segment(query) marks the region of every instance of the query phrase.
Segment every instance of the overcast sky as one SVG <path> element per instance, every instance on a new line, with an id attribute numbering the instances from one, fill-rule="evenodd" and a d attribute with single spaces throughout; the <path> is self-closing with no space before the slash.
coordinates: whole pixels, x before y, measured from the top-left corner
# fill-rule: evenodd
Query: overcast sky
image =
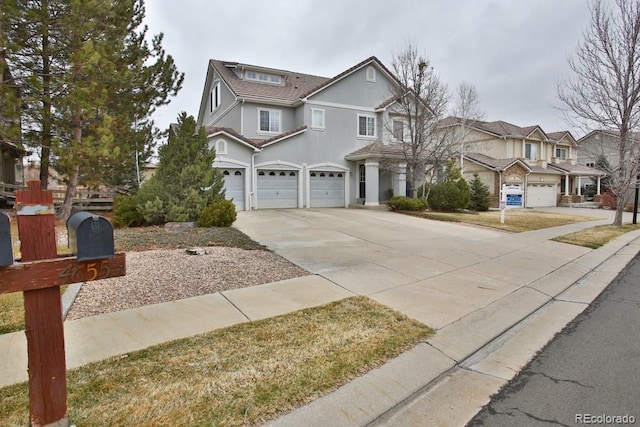
<path id="1" fill-rule="evenodd" d="M 202 0 L 146 0 L 146 23 L 151 34 L 164 33 L 164 48 L 174 58 L 180 71 L 185 73 L 185 84 L 177 97 L 154 116 L 158 126 L 165 129 L 183 110 L 196 118 L 209 59 L 233 61 L 328 77 L 333 77 L 374 54 L 390 69 L 393 55 L 410 41 L 427 57 L 451 92 L 462 82 L 472 83 L 479 91 L 481 108 L 487 121 L 502 120 L 521 126 L 539 125 L 547 132 L 570 129 L 557 109 L 556 83 L 561 76 L 568 75 L 567 57 L 573 53 L 589 20 L 589 9 L 587 0 L 332 0 L 232 0 L 224 1 Z"/>

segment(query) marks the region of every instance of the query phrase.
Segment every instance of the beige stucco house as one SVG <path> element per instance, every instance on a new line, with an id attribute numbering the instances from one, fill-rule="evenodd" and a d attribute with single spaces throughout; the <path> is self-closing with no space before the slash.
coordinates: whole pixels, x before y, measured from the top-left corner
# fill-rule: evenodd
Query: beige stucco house
<path id="1" fill-rule="evenodd" d="M 578 143 L 569 131 L 547 133 L 539 126 L 520 127 L 503 121 L 488 122 L 476 120 L 467 121 L 464 126 L 459 118 L 449 117 L 443 123 L 443 127 L 455 130 L 461 138 L 460 150 L 463 154 L 460 161 L 464 177 L 471 181 L 475 172 L 489 188 L 492 198 L 491 207 L 499 207 L 500 190 L 505 184 L 521 192 L 521 207 L 538 207 L 568 205 L 585 201 L 584 186 L 594 178 L 597 183 L 596 193 L 600 194 L 599 179 L 604 173 L 591 167 L 577 164 Z"/>

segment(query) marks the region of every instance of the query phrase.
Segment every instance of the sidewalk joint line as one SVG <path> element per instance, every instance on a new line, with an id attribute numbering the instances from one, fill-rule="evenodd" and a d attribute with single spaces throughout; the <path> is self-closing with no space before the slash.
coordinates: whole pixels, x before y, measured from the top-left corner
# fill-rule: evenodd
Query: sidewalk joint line
<path id="1" fill-rule="evenodd" d="M 244 316 L 247 320 L 247 321 L 251 322 L 254 321 L 241 310 L 243 309 L 241 309 L 224 294 L 224 292 L 220 292 L 220 295 L 226 300 Z"/>

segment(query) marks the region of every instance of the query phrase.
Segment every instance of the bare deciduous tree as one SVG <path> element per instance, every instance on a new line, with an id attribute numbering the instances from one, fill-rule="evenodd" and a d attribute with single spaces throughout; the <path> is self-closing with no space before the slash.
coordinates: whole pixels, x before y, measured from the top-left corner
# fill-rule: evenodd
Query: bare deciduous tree
<path id="1" fill-rule="evenodd" d="M 455 138 L 459 145 L 460 165 L 461 172 L 464 172 L 464 142 L 467 136 L 468 132 L 467 124 L 471 121 L 484 119 L 484 113 L 480 108 L 480 100 L 478 92 L 474 85 L 463 81 L 458 87 L 455 94 L 455 104 L 453 110 L 453 115 L 459 119 L 460 125 L 459 132 L 456 133 Z"/>
<path id="2" fill-rule="evenodd" d="M 557 90 L 559 98 L 566 109 L 567 117 L 570 123 L 585 130 L 599 129 L 616 133 L 619 137 L 617 144 L 617 164 L 611 178 L 611 189 L 617 197 L 616 212 L 614 224 L 621 225 L 623 211 L 629 188 L 635 183 L 640 161 L 640 149 L 637 139 L 633 139 L 633 132 L 638 130 L 640 123 L 640 0 L 616 0 L 614 5 L 611 1 L 595 0 L 591 7 L 591 20 L 573 57 L 568 60 L 573 76 L 559 82 Z"/>
<path id="3" fill-rule="evenodd" d="M 393 114 L 400 117 L 407 125 L 400 142 L 402 149 L 402 154 L 407 165 L 407 171 L 413 197 L 417 197 L 418 187 L 424 180 L 426 176 L 434 176 L 434 171 L 451 157 L 452 153 L 451 138 L 437 130 L 438 123 L 446 114 L 449 97 L 447 87 L 441 81 L 428 59 L 419 53 L 416 47 L 409 43 L 401 52 L 394 54 L 392 65 L 392 71 L 399 84 L 391 89 L 394 102 L 390 110 Z"/>

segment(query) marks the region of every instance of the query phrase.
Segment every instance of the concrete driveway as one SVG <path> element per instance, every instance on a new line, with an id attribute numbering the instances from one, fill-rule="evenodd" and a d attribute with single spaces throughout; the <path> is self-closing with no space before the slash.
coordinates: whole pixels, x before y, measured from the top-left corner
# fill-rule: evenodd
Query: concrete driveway
<path id="1" fill-rule="evenodd" d="M 592 266 L 575 262 L 588 253 L 589 249 L 553 242 L 550 238 L 586 227 L 611 222 L 610 218 L 533 232 L 513 234 L 458 224 L 432 221 L 379 210 L 347 209 L 297 209 L 293 210 L 265 210 L 240 213 L 235 226 L 255 240 L 265 245 L 283 257 L 315 274 L 319 275 L 356 295 L 366 295 L 437 329 L 441 329 L 482 310 L 497 316 L 497 322 L 509 321 L 510 317 L 525 316 L 588 272 Z M 572 209 L 571 213 L 590 213 L 596 211 Z"/>

